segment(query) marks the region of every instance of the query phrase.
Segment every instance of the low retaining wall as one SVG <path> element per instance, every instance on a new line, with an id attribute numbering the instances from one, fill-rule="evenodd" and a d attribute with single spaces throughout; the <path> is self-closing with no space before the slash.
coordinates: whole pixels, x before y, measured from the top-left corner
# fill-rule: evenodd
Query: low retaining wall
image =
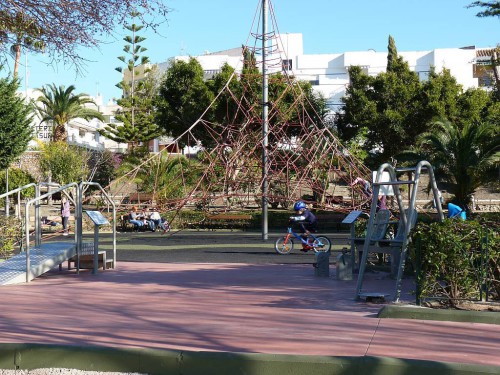
<path id="1" fill-rule="evenodd" d="M 500 367 L 426 361 L 378 357 L 337 357 L 280 355 L 213 352 L 195 352 L 142 349 L 122 349 L 102 347 L 86 347 L 31 344 L 0 344 L 0 369 L 13 370 L 30 370 L 38 368 L 66 368 L 89 371 L 116 372 L 134 372 L 155 375 L 218 375 L 222 374 L 269 375 L 300 375 L 304 374 L 325 375 L 415 375 L 419 374 L 434 375 L 445 375 L 499 374 Z"/>

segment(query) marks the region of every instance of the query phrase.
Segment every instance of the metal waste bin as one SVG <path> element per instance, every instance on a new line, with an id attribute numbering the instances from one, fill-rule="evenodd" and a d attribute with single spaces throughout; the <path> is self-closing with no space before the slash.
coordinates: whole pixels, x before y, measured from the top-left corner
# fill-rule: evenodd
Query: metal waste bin
<path id="1" fill-rule="evenodd" d="M 353 280 L 352 263 L 352 259 L 346 248 L 336 257 L 336 276 L 337 280 Z"/>
<path id="2" fill-rule="evenodd" d="M 326 251 L 328 252 L 318 252 L 315 254 L 316 262 L 314 265 L 315 269 L 315 276 L 322 277 L 329 277 L 330 273 L 329 272 L 329 265 L 330 251 Z"/>

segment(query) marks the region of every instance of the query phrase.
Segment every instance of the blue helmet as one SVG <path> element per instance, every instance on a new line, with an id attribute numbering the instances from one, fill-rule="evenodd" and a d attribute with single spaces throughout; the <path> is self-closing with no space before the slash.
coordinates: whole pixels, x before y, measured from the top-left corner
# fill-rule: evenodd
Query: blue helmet
<path id="1" fill-rule="evenodd" d="M 299 201 L 295 203 L 293 208 L 294 208 L 295 211 L 302 210 L 300 209 L 304 209 L 306 208 L 306 204 L 303 201 Z"/>

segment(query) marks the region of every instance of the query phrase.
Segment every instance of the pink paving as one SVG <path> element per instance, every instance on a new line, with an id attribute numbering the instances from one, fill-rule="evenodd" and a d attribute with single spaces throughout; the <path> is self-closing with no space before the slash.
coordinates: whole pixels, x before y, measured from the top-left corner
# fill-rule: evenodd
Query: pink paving
<path id="1" fill-rule="evenodd" d="M 28 284 L 1 287 L 0 337 L 2 343 L 34 343 L 80 345 L 94 345 L 199 351 L 215 351 L 343 356 L 378 356 L 491 365 L 500 366 L 500 325 L 396 319 L 377 319 L 376 314 L 382 305 L 354 301 L 356 281 L 338 281 L 332 276 L 328 278 L 315 277 L 311 265 L 286 265 L 135 263 L 121 262 L 119 268 L 94 275 L 84 270 L 79 276 L 72 272 L 52 272 Z M 365 283 L 383 290 L 392 290 L 394 281 L 370 273 Z"/>

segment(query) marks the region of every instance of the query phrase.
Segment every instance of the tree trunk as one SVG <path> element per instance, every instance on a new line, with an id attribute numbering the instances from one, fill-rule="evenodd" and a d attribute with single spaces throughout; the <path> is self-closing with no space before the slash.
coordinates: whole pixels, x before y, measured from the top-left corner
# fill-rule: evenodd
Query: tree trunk
<path id="1" fill-rule="evenodd" d="M 15 78 L 17 78 L 18 74 L 19 65 L 21 54 L 21 45 L 19 44 L 18 43 L 15 47 L 15 60 L 13 76 Z"/>
<path id="2" fill-rule="evenodd" d="M 54 142 L 61 141 L 66 142 L 67 140 L 67 133 L 64 124 L 59 124 L 55 125 L 52 126 L 55 126 L 53 133 L 53 140 Z"/>

